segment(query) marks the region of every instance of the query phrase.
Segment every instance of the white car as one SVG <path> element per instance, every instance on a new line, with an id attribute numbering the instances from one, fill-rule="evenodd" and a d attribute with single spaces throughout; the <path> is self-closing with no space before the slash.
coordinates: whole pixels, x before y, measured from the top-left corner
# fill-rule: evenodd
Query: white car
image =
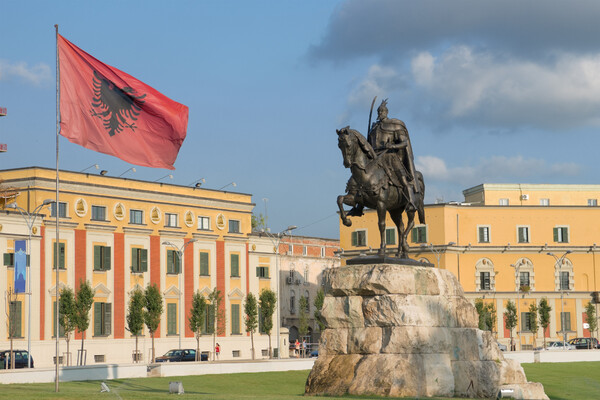
<path id="1" fill-rule="evenodd" d="M 577 348 L 576 347 L 572 345 L 565 342 L 562 342 L 556 341 L 554 342 L 549 342 L 545 350 L 553 351 L 564 350 L 574 350 Z"/>

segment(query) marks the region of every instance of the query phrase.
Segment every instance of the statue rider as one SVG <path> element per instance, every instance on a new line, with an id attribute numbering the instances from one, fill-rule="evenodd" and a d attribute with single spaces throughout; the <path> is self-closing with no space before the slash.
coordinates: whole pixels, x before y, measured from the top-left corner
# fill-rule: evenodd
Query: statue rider
<path id="1" fill-rule="evenodd" d="M 378 114 L 377 121 L 373 123 L 367 138 L 372 147 L 379 159 L 387 161 L 383 164 L 388 168 L 388 174 L 394 184 L 408 188 L 409 202 L 416 207 L 415 194 L 419 193 L 419 186 L 415 176 L 414 159 L 408 131 L 403 121 L 396 119 L 392 119 L 388 118 L 387 99 L 382 101 L 381 105 L 377 109 Z"/>

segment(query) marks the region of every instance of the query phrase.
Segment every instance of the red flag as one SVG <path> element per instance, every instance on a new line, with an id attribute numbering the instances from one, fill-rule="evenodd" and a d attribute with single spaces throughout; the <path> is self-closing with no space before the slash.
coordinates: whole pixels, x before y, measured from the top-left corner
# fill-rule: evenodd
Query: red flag
<path id="1" fill-rule="evenodd" d="M 72 142 L 92 150 L 115 156 L 129 163 L 142 166 L 172 169 L 179 150 L 186 136 L 188 117 L 188 107 L 168 98 L 154 89 L 128 74 L 101 62 L 74 45 L 58 34 L 58 42 L 60 73 L 60 134 Z"/>

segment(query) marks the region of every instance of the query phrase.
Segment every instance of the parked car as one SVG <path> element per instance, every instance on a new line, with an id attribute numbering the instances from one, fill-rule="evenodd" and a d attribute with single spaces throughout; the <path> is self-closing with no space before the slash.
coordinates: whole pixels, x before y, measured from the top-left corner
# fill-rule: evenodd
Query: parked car
<path id="1" fill-rule="evenodd" d="M 15 368 L 28 368 L 28 352 L 25 350 L 12 350 L 15 358 Z M 11 368 L 10 354 L 10 350 L 4 350 L 0 352 L 0 369 L 7 369 Z M 35 367 L 34 366 L 34 361 L 32 356 L 31 359 L 31 368 Z"/>
<path id="2" fill-rule="evenodd" d="M 545 350 L 553 351 L 566 350 L 574 350 L 575 348 L 576 347 L 568 343 L 559 341 L 552 341 L 554 342 L 549 342 Z"/>
<path id="3" fill-rule="evenodd" d="M 498 348 L 502 351 L 507 351 L 507 346 L 499 342 L 496 342 L 498 346 Z"/>
<path id="4" fill-rule="evenodd" d="M 155 361 L 158 362 L 181 362 L 196 361 L 196 349 L 174 349 L 170 350 L 162 356 L 156 358 Z M 200 354 L 200 361 L 208 361 L 208 354 Z"/>
<path id="5" fill-rule="evenodd" d="M 578 349 L 596 349 L 600 348 L 600 345 L 597 338 L 587 338 L 583 337 L 585 338 L 579 338 L 569 339 L 568 343 L 575 346 L 577 350 Z"/>
<path id="6" fill-rule="evenodd" d="M 314 350 L 310 352 L 310 358 L 317 358 L 318 356 L 318 350 Z"/>

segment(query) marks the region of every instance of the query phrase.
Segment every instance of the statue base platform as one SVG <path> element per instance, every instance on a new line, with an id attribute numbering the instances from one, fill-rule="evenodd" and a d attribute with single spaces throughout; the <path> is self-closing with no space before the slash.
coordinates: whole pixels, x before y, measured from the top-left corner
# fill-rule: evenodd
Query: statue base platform
<path id="1" fill-rule="evenodd" d="M 399 258 L 386 256 L 374 255 L 367 256 L 361 256 L 349 259 L 346 260 L 346 265 L 364 265 L 385 264 L 408 265 L 412 266 L 427 267 L 434 267 L 434 265 L 430 263 L 422 262 L 406 258 Z"/>
<path id="2" fill-rule="evenodd" d="M 509 390 L 523 399 L 548 399 L 541 384 L 528 382 L 522 368 L 518 362 L 504 358 L 491 332 L 478 330 L 478 315 L 473 305 L 465 298 L 462 287 L 450 271 L 416 265 L 411 264 L 361 264 L 329 269 L 324 272 L 324 287 L 326 295 L 321 313 L 326 329 L 322 332 L 318 358 L 308 377 L 305 390 L 306 394 L 340 396 L 346 394 L 385 397 L 460 397 L 495 398 L 502 389 Z"/>

